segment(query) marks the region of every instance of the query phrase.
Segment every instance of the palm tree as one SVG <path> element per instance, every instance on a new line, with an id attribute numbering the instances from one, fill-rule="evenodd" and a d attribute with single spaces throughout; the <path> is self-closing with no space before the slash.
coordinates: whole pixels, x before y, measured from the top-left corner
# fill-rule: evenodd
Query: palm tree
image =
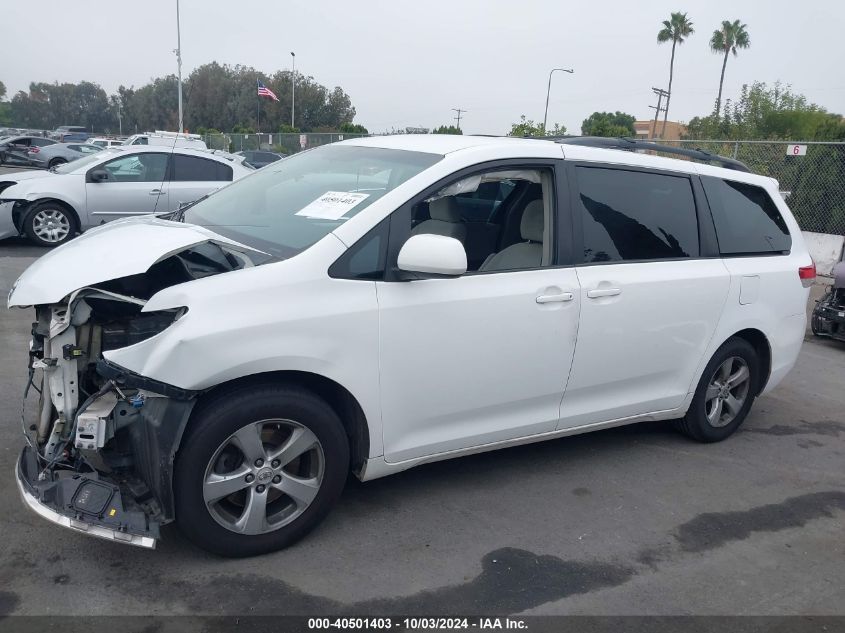
<path id="1" fill-rule="evenodd" d="M 666 98 L 666 106 L 664 110 L 664 118 L 661 136 L 665 133 L 666 120 L 667 120 L 672 87 L 674 59 L 676 45 L 681 44 L 685 41 L 685 38 L 694 33 L 693 24 L 687 17 L 687 13 L 676 12 L 672 12 L 669 20 L 663 20 L 663 28 L 657 33 L 657 43 L 672 42 L 672 46 L 668 92 Z"/>
<path id="2" fill-rule="evenodd" d="M 742 23 L 738 20 L 731 22 L 726 20 L 722 22 L 722 28 L 714 31 L 710 41 L 710 45 L 711 51 L 717 54 L 724 53 L 719 89 L 716 105 L 716 116 L 719 116 L 726 65 L 729 53 L 733 52 L 733 56 L 737 56 L 737 49 L 740 48 L 746 49 L 750 47 L 750 38 L 746 29 L 747 25 Z"/>

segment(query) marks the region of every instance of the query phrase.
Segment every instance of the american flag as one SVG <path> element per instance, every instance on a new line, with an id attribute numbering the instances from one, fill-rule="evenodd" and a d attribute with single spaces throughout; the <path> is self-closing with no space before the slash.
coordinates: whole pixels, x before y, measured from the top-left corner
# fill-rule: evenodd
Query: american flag
<path id="1" fill-rule="evenodd" d="M 268 88 L 259 80 L 257 82 L 257 92 L 258 96 L 262 96 L 269 97 L 275 101 L 279 101 L 279 100 L 273 91 Z"/>

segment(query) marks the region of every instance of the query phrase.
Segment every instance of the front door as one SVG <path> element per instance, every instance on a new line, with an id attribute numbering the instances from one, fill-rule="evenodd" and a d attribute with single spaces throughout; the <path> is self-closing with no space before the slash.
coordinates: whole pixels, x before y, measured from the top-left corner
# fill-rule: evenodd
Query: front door
<path id="1" fill-rule="evenodd" d="M 87 209 L 90 224 L 95 225 L 102 222 L 133 215 L 148 214 L 170 210 L 166 177 L 169 154 L 160 152 L 135 153 L 115 158 L 94 168 L 90 171 L 104 169 L 108 174 L 108 179 L 97 182 L 91 182 L 89 177 L 86 178 Z"/>
<path id="2" fill-rule="evenodd" d="M 555 203 L 552 169 L 482 176 L 488 182 L 500 177 L 527 194 L 513 199 L 498 220 L 503 224 L 513 220 L 522 231 L 491 246 L 497 254 L 461 277 L 407 281 L 381 281 L 376 284 L 380 318 L 380 372 L 385 460 L 391 463 L 553 431 L 558 423 L 560 401 L 566 385 L 577 334 L 580 294 L 575 268 L 554 267 L 555 255 L 550 247 Z M 466 240 L 464 221 L 453 202 L 437 199 L 438 213 L 423 209 L 426 220 L 414 225 L 414 234 L 431 232 Z M 494 197 L 490 204 L 502 202 Z"/>

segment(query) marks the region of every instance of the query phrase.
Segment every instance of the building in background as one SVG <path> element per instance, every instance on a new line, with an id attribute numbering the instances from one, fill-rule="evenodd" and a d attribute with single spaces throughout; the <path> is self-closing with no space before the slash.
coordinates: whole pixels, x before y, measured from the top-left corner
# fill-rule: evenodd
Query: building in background
<path id="1" fill-rule="evenodd" d="M 682 136 L 686 134 L 687 127 L 684 123 L 675 121 L 667 121 L 665 124 L 665 134 L 663 128 L 663 121 L 658 121 L 656 125 L 657 134 L 655 136 L 655 121 L 652 119 L 635 121 L 634 125 L 637 139 L 650 139 L 659 138 L 663 140 L 679 140 Z"/>

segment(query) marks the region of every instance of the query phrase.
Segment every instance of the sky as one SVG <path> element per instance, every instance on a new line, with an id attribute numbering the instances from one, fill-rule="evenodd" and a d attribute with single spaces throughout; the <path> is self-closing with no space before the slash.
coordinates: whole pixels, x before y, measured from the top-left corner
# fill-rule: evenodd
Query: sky
<path id="1" fill-rule="evenodd" d="M 717 92 L 722 59 L 708 50 L 711 33 L 726 19 L 746 22 L 752 46 L 728 60 L 724 96 L 737 96 L 743 83 L 781 81 L 832 112 L 845 113 L 845 3 L 840 0 L 672 0 L 606 0 L 589 2 L 561 0 L 427 0 L 423 2 L 365 0 L 180 0 L 183 76 L 207 61 L 252 66 L 267 73 L 290 67 L 292 50 L 296 53 L 297 70 L 330 87 L 340 86 L 348 93 L 357 112 L 355 120 L 375 133 L 408 126 L 431 127 L 454 123 L 452 107 L 465 109 L 461 123 L 464 133 L 505 134 L 521 115 L 542 122 L 550 68 L 574 68 L 574 74 L 554 73 L 549 104 L 549 125 L 562 122 L 570 133 L 579 133 L 581 122 L 594 111 L 624 111 L 640 119 L 653 118 L 655 99 L 650 87 L 667 88 L 671 44 L 658 45 L 655 36 L 672 11 L 686 11 L 696 31 L 677 51 L 669 119 L 683 121 L 711 112 Z M 33 81 L 94 81 L 111 94 L 120 85 L 138 85 L 176 70 L 176 0 L 111 1 L 91 0 L 0 0 L 0 23 L 28 28 L 6 28 L 0 74 L 10 97 Z M 38 39 L 41 30 L 52 34 Z"/>

